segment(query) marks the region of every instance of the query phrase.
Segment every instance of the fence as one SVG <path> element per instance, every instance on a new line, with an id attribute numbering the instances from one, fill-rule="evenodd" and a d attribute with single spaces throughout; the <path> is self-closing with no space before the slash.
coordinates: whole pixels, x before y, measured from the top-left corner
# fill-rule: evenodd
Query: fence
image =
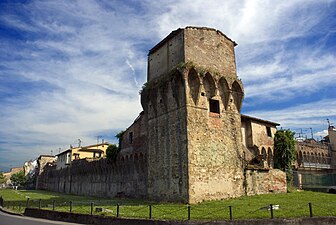
<path id="1" fill-rule="evenodd" d="M 272 204 L 267 204 L 262 207 L 258 207 L 246 205 L 238 205 L 218 204 L 208 203 L 195 205 L 161 204 L 145 205 L 125 204 L 115 204 L 115 201 L 108 201 L 110 200 L 96 202 L 82 201 L 71 201 L 41 200 L 30 200 L 28 197 L 26 201 L 5 201 L 0 197 L 0 203 L 5 208 L 22 213 L 24 212 L 25 208 L 37 208 L 65 212 L 98 215 L 103 215 L 124 218 L 160 219 L 173 220 L 223 220 L 273 218 L 303 217 L 324 216 L 336 216 L 335 202 L 320 204 L 308 202 L 305 204 L 291 206 L 284 204 L 280 205 Z"/>
<path id="2" fill-rule="evenodd" d="M 336 174 L 302 174 L 302 185 L 303 187 L 316 186 L 336 186 Z"/>
<path id="3" fill-rule="evenodd" d="M 325 192 L 330 192 L 334 193 L 335 192 L 336 184 L 336 174 L 334 173 L 323 174 L 309 173 L 306 172 L 302 173 L 295 171 L 293 171 L 293 183 L 297 188 L 309 190 L 315 190 Z"/>

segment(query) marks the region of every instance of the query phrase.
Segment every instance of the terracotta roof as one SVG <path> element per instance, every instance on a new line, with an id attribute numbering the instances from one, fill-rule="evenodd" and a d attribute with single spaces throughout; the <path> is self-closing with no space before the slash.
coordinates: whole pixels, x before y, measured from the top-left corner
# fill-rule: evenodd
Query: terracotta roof
<path id="1" fill-rule="evenodd" d="M 64 154 L 68 152 L 71 152 L 71 149 L 68 149 L 56 155 L 57 156 Z"/>
<path id="2" fill-rule="evenodd" d="M 103 150 L 99 149 L 93 149 L 83 148 L 77 151 L 82 152 L 105 152 Z"/>
<path id="3" fill-rule="evenodd" d="M 258 118 L 246 115 L 241 114 L 241 119 L 248 119 L 261 122 L 264 123 L 276 126 L 277 126 L 281 125 L 277 123 L 271 121 L 265 120 Z"/>

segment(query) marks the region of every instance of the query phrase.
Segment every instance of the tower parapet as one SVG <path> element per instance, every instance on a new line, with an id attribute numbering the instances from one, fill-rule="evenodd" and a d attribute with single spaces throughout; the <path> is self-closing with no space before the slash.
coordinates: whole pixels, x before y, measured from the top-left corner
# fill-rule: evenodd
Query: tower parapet
<path id="1" fill-rule="evenodd" d="M 182 29 L 178 29 L 172 32 L 165 38 L 150 50 L 148 56 L 148 71 L 147 82 L 159 76 L 166 74 L 181 63 L 193 62 L 196 66 L 207 69 L 211 71 L 216 71 L 228 77 L 236 78 L 236 65 L 235 61 L 234 48 L 237 44 L 221 32 L 221 31 L 210 28 L 200 27 L 187 27 Z"/>

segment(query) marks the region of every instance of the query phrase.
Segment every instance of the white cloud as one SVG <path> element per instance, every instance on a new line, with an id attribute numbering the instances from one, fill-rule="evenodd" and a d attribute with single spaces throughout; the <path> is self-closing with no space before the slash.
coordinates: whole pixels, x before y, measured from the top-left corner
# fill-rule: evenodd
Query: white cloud
<path id="1" fill-rule="evenodd" d="M 314 136 L 321 139 L 322 138 L 323 138 L 328 135 L 328 130 L 324 130 L 319 132 L 314 133 Z"/>
<path id="2" fill-rule="evenodd" d="M 298 105 L 290 107 L 284 107 L 283 109 L 271 110 L 259 110 L 247 112 L 247 114 L 255 116 L 259 118 L 263 118 L 280 123 L 280 127 L 291 128 L 303 128 L 312 127 L 316 130 L 322 130 L 327 127 L 327 118 L 336 120 L 336 104 L 335 99 L 326 99 L 320 101 L 303 104 Z"/>
<path id="3" fill-rule="evenodd" d="M 183 1 L 176 1 L 154 2 L 149 3 L 160 15 L 152 18 L 156 19 L 159 26 L 161 36 L 167 35 L 171 30 L 189 25 L 213 27 L 222 31 L 241 44 L 253 43 L 274 40 L 282 40 L 304 35 L 319 22 L 325 10 L 332 1 L 326 0 L 317 2 L 313 0 L 300 0 L 286 1 L 276 0 L 272 1 L 254 0 L 235 1 L 231 0 L 223 2 L 222 1 L 210 0 L 205 2 L 201 0 L 185 0 Z"/>
<path id="4" fill-rule="evenodd" d="M 255 64 L 242 66 L 239 72 L 244 82 L 248 83 L 245 89 L 247 98 L 259 97 L 264 101 L 269 101 L 273 99 L 286 100 L 293 98 L 298 95 L 307 95 L 329 86 L 336 82 L 336 66 L 334 62 L 336 61 L 336 54 L 326 53 L 321 50 L 308 47 L 304 47 L 298 51 L 297 49 L 293 50 L 288 50 L 287 54 L 280 53 L 276 53 L 271 63 L 260 61 Z"/>

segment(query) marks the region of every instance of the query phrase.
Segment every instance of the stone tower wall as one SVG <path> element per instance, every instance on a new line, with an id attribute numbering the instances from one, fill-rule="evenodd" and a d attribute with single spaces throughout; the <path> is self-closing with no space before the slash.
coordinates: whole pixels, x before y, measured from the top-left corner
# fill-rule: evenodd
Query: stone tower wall
<path id="1" fill-rule="evenodd" d="M 160 76 L 168 74 L 170 70 L 171 70 L 177 65 L 182 62 L 185 62 L 184 57 L 184 37 L 182 28 L 174 31 L 167 37 L 153 48 L 149 53 L 148 58 L 148 72 L 147 81 L 150 81 Z"/>
<path id="2" fill-rule="evenodd" d="M 227 37 L 221 32 L 217 30 L 209 28 L 202 28 L 186 27 L 184 30 L 184 39 L 185 57 L 184 62 L 193 62 L 196 66 L 201 67 L 210 71 L 215 71 L 219 73 L 227 78 L 236 78 L 236 67 L 234 50 L 234 46 L 237 44 Z"/>
<path id="3" fill-rule="evenodd" d="M 188 202 L 188 174 L 187 165 L 186 116 L 184 79 L 179 71 L 175 71 L 175 73 L 170 75 L 168 80 L 164 82 L 158 82 L 157 85 L 142 92 L 141 100 L 143 108 L 148 117 L 148 146 L 147 150 L 148 160 L 148 174 L 147 193 L 149 198 L 157 200 L 175 201 Z"/>
<path id="4" fill-rule="evenodd" d="M 208 72 L 202 75 L 195 69 L 188 70 L 187 101 L 187 129 L 188 151 L 189 185 L 189 201 L 193 203 L 205 200 L 213 200 L 240 196 L 245 194 L 244 190 L 243 153 L 241 135 L 241 121 L 239 112 L 243 95 L 242 85 L 239 80 L 221 77 L 217 73 L 217 79 Z M 211 100 L 217 101 L 219 105 L 219 112 L 211 112 L 210 105 Z"/>
<path id="5" fill-rule="evenodd" d="M 243 97 L 243 89 L 241 81 L 237 79 L 234 51 L 235 43 L 219 31 L 214 29 L 189 27 L 174 31 L 150 51 L 148 58 L 148 83 L 141 96 L 142 105 L 144 110 L 148 115 L 148 193 L 149 197 L 165 200 L 178 200 L 189 202 L 240 196 L 244 194 L 243 154 L 241 136 L 240 110 Z M 211 101 L 219 111 L 214 113 L 210 108 Z"/>

